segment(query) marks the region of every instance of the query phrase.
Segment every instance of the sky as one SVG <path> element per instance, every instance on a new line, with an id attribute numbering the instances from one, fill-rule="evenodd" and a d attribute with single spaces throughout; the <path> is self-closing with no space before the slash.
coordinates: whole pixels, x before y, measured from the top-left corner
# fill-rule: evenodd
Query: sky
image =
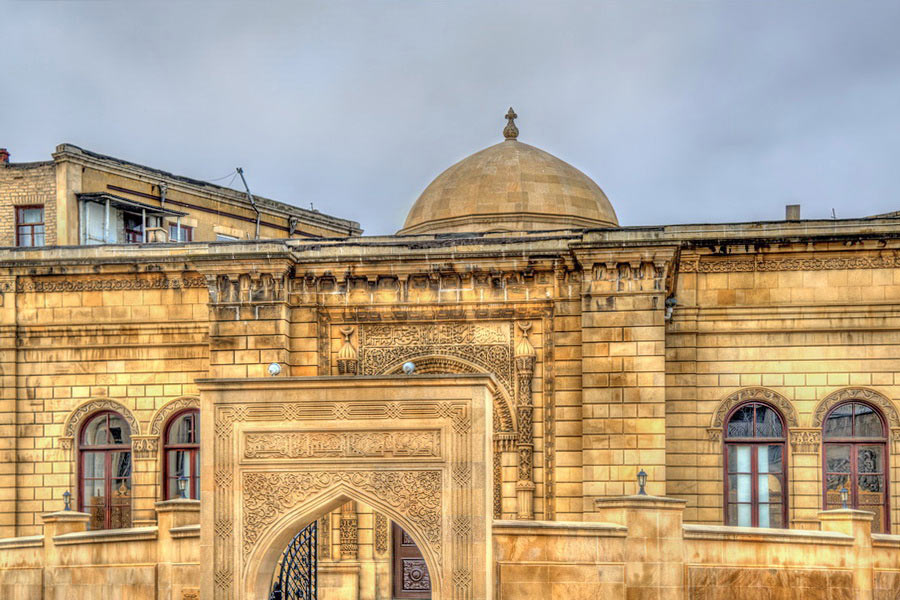
<path id="1" fill-rule="evenodd" d="M 605 190 L 623 226 L 783 219 L 785 204 L 801 204 L 803 218 L 849 218 L 900 210 L 900 1 L 824 0 L 505 2 L 222 2 L 0 1 L 0 147 L 8 147 L 13 162 L 48 160 L 56 145 L 63 142 L 182 175 L 237 186 L 233 169 L 242 167 L 254 194 L 358 221 L 370 236 L 399 230 L 412 203 L 437 174 L 464 157 L 501 140 L 507 108 L 515 107 L 520 141 L 542 148 L 585 172 Z"/>

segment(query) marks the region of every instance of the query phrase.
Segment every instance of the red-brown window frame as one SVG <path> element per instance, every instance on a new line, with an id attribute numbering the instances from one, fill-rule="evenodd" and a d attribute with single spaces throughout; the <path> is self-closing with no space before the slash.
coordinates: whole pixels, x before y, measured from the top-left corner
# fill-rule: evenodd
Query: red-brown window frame
<path id="1" fill-rule="evenodd" d="M 77 463 L 78 469 L 77 477 L 78 485 L 78 507 L 81 512 L 87 512 L 84 495 L 84 458 L 87 452 L 104 452 L 104 484 L 105 502 L 104 529 L 110 529 L 112 514 L 110 500 L 112 496 L 112 480 L 117 478 L 111 475 L 111 456 L 113 452 L 122 452 L 126 450 L 131 454 L 132 450 L 131 444 L 111 444 L 92 446 L 85 446 L 84 437 L 87 426 L 100 416 L 106 415 L 108 420 L 109 415 L 117 415 L 128 428 L 127 423 L 122 415 L 115 411 L 107 410 L 93 413 L 84 422 L 79 432 L 78 439 L 78 459 Z M 133 482 L 133 454 L 129 462 L 132 471 L 127 478 Z M 129 439 L 132 433 L 129 426 Z M 129 502 L 133 502 L 133 498 L 129 497 Z"/>
<path id="2" fill-rule="evenodd" d="M 180 229 L 186 234 L 184 242 L 193 242 L 193 227 L 191 226 L 180 225 Z M 179 228 L 179 224 L 175 223 L 168 222 L 169 232 L 169 237 L 170 241 L 183 241 L 181 240 L 173 240 L 172 233 L 173 229 Z"/>
<path id="3" fill-rule="evenodd" d="M 829 409 L 822 422 L 821 429 L 822 447 L 821 454 L 822 476 L 822 504 L 823 510 L 828 510 L 827 489 L 827 475 L 833 472 L 827 471 L 826 452 L 826 445 L 850 445 L 850 476 L 851 486 L 848 490 L 850 494 L 848 501 L 848 508 L 854 508 L 858 506 L 858 482 L 857 446 L 871 446 L 882 445 L 884 488 L 884 501 L 883 505 L 884 513 L 884 533 L 890 533 L 891 529 L 890 496 L 890 448 L 888 444 L 889 432 L 887 422 L 883 413 L 878 407 L 868 402 L 852 398 L 834 405 Z M 825 438 L 825 426 L 832 413 L 839 408 L 848 404 L 861 404 L 870 408 L 878 417 L 882 426 L 882 437 L 876 438 L 853 437 L 856 423 L 855 408 L 851 420 L 851 438 Z"/>
<path id="4" fill-rule="evenodd" d="M 15 206 L 16 247 L 23 247 L 21 242 L 22 236 L 20 229 L 23 227 L 28 227 L 30 232 L 31 245 L 27 247 L 42 247 L 46 245 L 46 237 L 45 204 L 35 204 L 33 205 L 27 205 Z M 24 215 L 24 211 L 30 209 L 41 209 L 41 222 L 37 223 L 23 223 Z M 34 241 L 34 227 L 39 226 L 44 227 L 44 243 L 39 246 L 35 246 Z"/>
<path id="5" fill-rule="evenodd" d="M 786 420 L 779 410 L 774 406 L 764 401 L 752 399 L 735 406 L 724 418 L 722 434 L 723 478 L 723 523 L 730 525 L 728 516 L 729 508 L 728 445 L 749 445 L 753 447 L 767 445 L 782 444 L 782 528 L 788 528 L 789 503 L 788 482 L 788 446 L 789 432 Z M 736 412 L 749 405 L 760 405 L 772 410 L 779 419 L 782 426 L 782 436 L 778 438 L 728 438 L 728 425 Z M 759 527 L 758 506 L 758 452 L 751 451 L 751 527 Z M 756 422 L 754 418 L 753 422 L 754 434 L 756 429 Z"/>
<path id="6" fill-rule="evenodd" d="M 188 453 L 191 467 L 191 475 L 188 479 L 185 498 L 199 499 L 199 485 L 200 473 L 196 470 L 197 460 L 200 450 L 198 424 L 199 426 L 199 409 L 189 408 L 178 412 L 169 419 L 163 433 L 163 476 L 162 495 L 165 500 L 178 498 L 177 485 L 174 495 L 170 496 L 168 491 L 169 475 L 169 451 L 184 451 Z M 195 414 L 193 435 L 195 442 L 191 444 L 168 444 L 169 432 L 171 427 L 179 418 L 190 413 Z"/>

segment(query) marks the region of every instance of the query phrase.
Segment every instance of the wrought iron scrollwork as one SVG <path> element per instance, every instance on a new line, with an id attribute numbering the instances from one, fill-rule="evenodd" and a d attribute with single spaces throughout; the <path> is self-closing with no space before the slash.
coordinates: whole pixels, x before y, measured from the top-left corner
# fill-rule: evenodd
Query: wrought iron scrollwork
<path id="1" fill-rule="evenodd" d="M 317 596 L 317 521 L 314 521 L 293 538 L 285 550 L 279 565 L 279 570 L 272 587 L 269 600 L 316 600 Z"/>

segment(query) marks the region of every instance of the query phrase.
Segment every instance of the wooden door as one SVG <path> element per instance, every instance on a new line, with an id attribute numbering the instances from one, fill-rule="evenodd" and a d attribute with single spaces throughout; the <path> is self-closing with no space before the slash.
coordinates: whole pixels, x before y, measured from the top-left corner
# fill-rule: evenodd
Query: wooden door
<path id="1" fill-rule="evenodd" d="M 393 551 L 392 557 L 393 567 L 393 596 L 397 599 L 431 599 L 431 580 L 426 564 L 419 549 L 411 537 L 396 523 L 392 523 Z"/>

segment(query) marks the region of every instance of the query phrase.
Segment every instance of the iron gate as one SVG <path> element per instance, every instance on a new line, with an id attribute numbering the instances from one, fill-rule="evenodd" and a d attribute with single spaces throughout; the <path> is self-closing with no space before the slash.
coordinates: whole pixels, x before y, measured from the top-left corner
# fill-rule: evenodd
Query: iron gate
<path id="1" fill-rule="evenodd" d="M 313 522 L 298 533 L 292 540 L 284 552 L 278 568 L 278 574 L 274 581 L 269 600 L 316 600 L 317 596 L 317 520 Z"/>

